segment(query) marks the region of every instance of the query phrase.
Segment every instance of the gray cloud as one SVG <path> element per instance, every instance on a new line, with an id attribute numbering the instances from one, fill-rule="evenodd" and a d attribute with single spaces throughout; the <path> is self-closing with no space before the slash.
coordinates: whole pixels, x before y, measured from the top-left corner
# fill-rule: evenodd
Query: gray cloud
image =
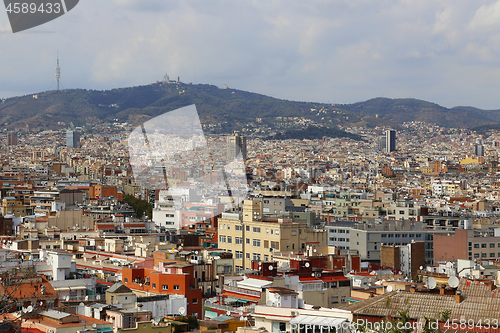
<path id="1" fill-rule="evenodd" d="M 165 72 L 186 82 L 221 84 L 287 99 L 326 102 L 349 103 L 380 96 L 421 98 L 447 106 L 470 105 L 486 108 L 500 108 L 499 85 L 500 57 L 500 1 L 432 0 L 384 0 L 306 1 L 215 1 L 113 0 L 109 1 L 85 0 L 69 13 L 32 31 L 56 31 L 51 34 L 18 34 L 0 33 L 0 60 L 3 65 L 0 80 L 0 98 L 21 92 L 30 93 L 49 89 L 54 80 L 55 54 L 60 49 L 63 85 L 67 88 L 105 89 L 146 84 L 161 79 Z M 4 11 L 0 9 L 0 31 L 8 30 L 8 22 Z"/>

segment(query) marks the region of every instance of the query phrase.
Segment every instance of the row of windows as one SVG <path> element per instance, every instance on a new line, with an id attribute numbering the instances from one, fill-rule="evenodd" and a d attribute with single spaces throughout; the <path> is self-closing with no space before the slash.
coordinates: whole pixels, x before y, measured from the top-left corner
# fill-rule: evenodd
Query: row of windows
<path id="1" fill-rule="evenodd" d="M 279 235 L 279 229 L 266 229 L 266 234 L 272 234 Z M 224 229 L 230 230 L 231 227 L 230 224 L 220 224 L 219 227 L 219 229 L 223 230 Z M 235 226 L 235 230 L 238 231 L 243 231 L 243 226 L 239 224 L 236 224 Z M 253 227 L 252 230 L 252 232 L 257 233 L 261 233 L 261 228 L 259 227 Z M 250 226 L 246 226 L 246 231 L 250 232 Z"/>
<path id="2" fill-rule="evenodd" d="M 380 235 L 382 236 L 380 237 L 385 238 L 402 238 L 421 238 L 422 236 L 422 234 L 386 234 L 385 233 Z"/>
<path id="3" fill-rule="evenodd" d="M 180 285 L 173 285 L 173 290 L 180 290 Z M 168 285 L 162 285 L 162 290 L 169 290 L 168 287 Z M 156 283 L 153 283 L 152 286 L 153 289 L 156 289 Z M 124 281 L 126 283 L 128 283 L 128 278 L 125 278 Z"/>
<path id="4" fill-rule="evenodd" d="M 486 253 L 481 253 L 481 258 L 485 258 L 488 257 L 488 254 Z M 489 253 L 489 256 L 491 258 L 495 258 L 496 256 L 496 254 L 494 253 Z M 474 258 L 479 258 L 480 254 L 479 253 L 475 253 L 474 256 Z M 471 260 L 472 253 L 473 252 L 469 252 L 469 257 Z M 500 253 L 498 253 L 498 257 L 500 258 Z"/>
<path id="5" fill-rule="evenodd" d="M 479 244 L 480 243 L 475 243 L 474 246 L 474 248 L 487 248 L 487 243 L 483 243 Z M 489 243 L 489 248 L 494 248 L 496 247 L 496 243 Z M 470 241 L 469 244 L 469 249 L 472 243 Z M 498 247 L 500 248 L 500 243 L 498 243 Z"/>

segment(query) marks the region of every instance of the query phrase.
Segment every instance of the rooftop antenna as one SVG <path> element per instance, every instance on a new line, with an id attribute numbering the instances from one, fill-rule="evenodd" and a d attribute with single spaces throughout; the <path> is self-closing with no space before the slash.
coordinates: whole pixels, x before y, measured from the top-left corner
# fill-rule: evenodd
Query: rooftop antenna
<path id="1" fill-rule="evenodd" d="M 59 63 L 58 50 L 57 53 L 57 67 L 55 69 L 55 76 L 57 83 L 57 89 L 59 92 L 60 80 L 60 70 Z"/>

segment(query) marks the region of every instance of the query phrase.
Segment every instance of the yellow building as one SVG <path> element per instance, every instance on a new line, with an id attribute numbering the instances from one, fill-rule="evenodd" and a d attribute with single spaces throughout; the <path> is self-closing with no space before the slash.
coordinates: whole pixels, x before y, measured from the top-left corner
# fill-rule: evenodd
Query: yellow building
<path id="1" fill-rule="evenodd" d="M 23 217 L 27 215 L 27 206 L 24 206 L 22 201 L 17 199 L 13 197 L 5 197 L 2 201 L 2 216 L 13 215 L 16 217 Z"/>
<path id="2" fill-rule="evenodd" d="M 232 253 L 234 258 L 235 272 L 250 268 L 252 260 L 261 261 L 271 261 L 273 251 L 284 252 L 298 252 L 305 251 L 307 245 L 311 245 L 319 247 L 327 245 L 327 232 L 322 230 L 315 230 L 307 226 L 306 222 L 294 222 L 289 218 L 264 217 L 262 211 L 262 202 L 249 200 L 245 200 L 243 206 L 243 213 L 224 213 L 218 222 L 219 227 L 218 234 L 218 248 Z"/>

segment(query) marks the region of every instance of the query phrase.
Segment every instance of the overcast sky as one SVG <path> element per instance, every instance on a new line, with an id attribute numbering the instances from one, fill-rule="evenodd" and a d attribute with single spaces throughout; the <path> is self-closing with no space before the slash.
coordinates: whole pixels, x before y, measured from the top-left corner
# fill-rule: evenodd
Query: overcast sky
<path id="1" fill-rule="evenodd" d="M 415 97 L 447 106 L 467 105 L 490 109 L 500 109 L 500 1 L 471 0 L 307 0 L 261 1 L 239 0 L 81 0 L 77 7 L 58 19 L 27 31 L 13 34 L 4 7 L 0 8 L 0 98 L 55 89 L 54 69 L 59 49 L 63 88 L 107 89 L 148 84 L 162 79 L 165 73 L 184 82 L 204 83 L 250 91 L 290 100 L 338 103 L 351 103 L 381 96 L 395 98 Z"/>

